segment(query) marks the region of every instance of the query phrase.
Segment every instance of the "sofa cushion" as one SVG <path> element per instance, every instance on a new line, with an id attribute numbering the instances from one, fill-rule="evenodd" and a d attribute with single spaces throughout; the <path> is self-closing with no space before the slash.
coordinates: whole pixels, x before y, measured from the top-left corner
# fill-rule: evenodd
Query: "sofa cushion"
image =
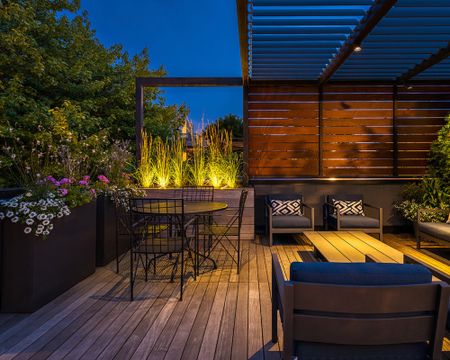
<path id="1" fill-rule="evenodd" d="M 365 216 L 364 212 L 363 201 L 361 200 L 352 201 L 346 200 L 340 200 L 334 199 L 333 198 L 332 203 L 335 207 L 334 214 L 336 213 L 336 209 L 338 210 L 341 215 L 358 215 Z"/>
<path id="2" fill-rule="evenodd" d="M 292 200 L 286 200 L 272 199 L 271 201 L 272 215 L 275 216 L 298 215 L 302 215 L 302 206 L 301 201 L 300 199 Z"/>
<path id="3" fill-rule="evenodd" d="M 422 222 L 420 223 L 419 224 L 419 229 L 420 231 L 425 233 L 443 240 L 450 241 L 450 224 L 442 223 Z"/>
<path id="4" fill-rule="evenodd" d="M 272 219 L 272 227 L 275 228 L 309 228 L 311 227 L 311 223 L 310 219 L 304 216 L 294 215 L 286 215 L 284 216 L 273 216 Z"/>
<path id="5" fill-rule="evenodd" d="M 425 267 L 421 265 L 411 264 L 360 263 L 328 263 L 326 262 L 312 263 L 291 262 L 290 272 L 291 280 L 301 282 L 346 285 L 351 285 L 372 286 L 418 284 L 431 282 L 432 278 L 431 272 Z"/>
<path id="6" fill-rule="evenodd" d="M 378 219 L 372 218 L 367 216 L 357 215 L 344 215 L 340 217 L 340 223 L 341 227 L 346 228 L 377 228 L 380 226 L 379 221 Z M 335 218 L 334 214 L 331 216 Z"/>

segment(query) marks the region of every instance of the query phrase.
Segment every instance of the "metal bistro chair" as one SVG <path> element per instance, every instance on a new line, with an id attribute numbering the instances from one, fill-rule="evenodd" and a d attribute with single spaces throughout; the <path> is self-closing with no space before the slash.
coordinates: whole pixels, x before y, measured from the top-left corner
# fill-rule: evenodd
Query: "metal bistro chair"
<path id="1" fill-rule="evenodd" d="M 135 198 L 130 201 L 131 212 L 131 224 L 132 232 L 130 256 L 130 278 L 131 300 L 133 300 L 133 290 L 139 265 L 142 264 L 145 272 L 145 282 L 148 278 L 148 271 L 153 263 L 153 272 L 156 273 L 156 264 L 157 260 L 167 257 L 167 259 L 172 265 L 171 282 L 175 278 L 178 268 L 180 268 L 180 300 L 182 300 L 185 271 L 185 251 L 188 251 L 188 257 L 192 262 L 194 269 L 193 273 L 195 278 L 195 266 L 189 242 L 196 237 L 196 218 L 192 218 L 189 222 L 185 221 L 182 199 L 161 199 Z"/>
<path id="2" fill-rule="evenodd" d="M 130 224 L 129 201 L 131 199 L 132 195 L 131 191 L 127 189 L 121 189 L 114 192 L 113 198 L 115 209 L 116 222 L 115 227 L 115 242 L 116 264 L 116 273 L 119 273 L 119 268 L 120 262 L 127 256 L 127 250 L 122 254 L 119 253 L 119 243 L 122 237 L 127 237 L 125 238 L 130 239 L 132 232 Z M 129 239 L 128 242 L 129 245 Z"/>
<path id="3" fill-rule="evenodd" d="M 239 274 L 240 270 L 241 242 L 241 231 L 243 214 L 248 193 L 248 189 L 243 189 L 240 197 L 238 210 L 236 212 L 226 224 L 221 224 L 213 223 L 205 228 L 205 234 L 210 235 L 214 238 L 211 252 L 219 245 L 225 250 L 237 266 L 237 273 Z M 226 241 L 236 253 L 236 258 L 229 250 L 225 244 Z M 235 246 L 230 237 L 236 237 L 238 242 Z M 202 235 L 201 230 L 199 235 Z"/>
<path id="4" fill-rule="evenodd" d="M 181 198 L 186 201 L 214 201 L 214 187 L 212 186 L 184 186 L 181 190 Z"/>
<path id="5" fill-rule="evenodd" d="M 210 202 L 214 201 L 214 186 L 185 186 L 181 188 L 181 198 L 185 201 L 205 201 Z M 204 228 L 213 224 L 213 216 L 209 214 L 199 215 L 201 216 L 196 215 L 198 218 L 198 224 L 203 234 L 205 233 Z M 210 234 L 209 236 L 203 235 L 203 249 L 203 256 L 209 256 L 211 251 L 212 245 L 212 237 Z"/>

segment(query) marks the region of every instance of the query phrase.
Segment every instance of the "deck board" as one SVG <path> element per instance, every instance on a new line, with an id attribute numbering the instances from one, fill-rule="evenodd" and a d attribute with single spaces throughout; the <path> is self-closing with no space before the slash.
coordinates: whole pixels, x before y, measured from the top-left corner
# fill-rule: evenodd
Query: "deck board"
<path id="1" fill-rule="evenodd" d="M 135 288 L 135 301 L 129 301 L 127 264 L 122 264 L 121 274 L 114 273 L 114 264 L 103 268 L 33 314 L 0 314 L 0 360 L 9 359 L 21 360 L 34 359 L 154 359 L 280 359 L 281 336 L 278 344 L 271 343 L 271 253 L 277 253 L 281 259 L 283 271 L 288 279 L 290 262 L 295 261 L 316 261 L 312 254 L 312 246 L 300 235 L 297 243 L 293 242 L 286 245 L 262 246 L 258 240 L 243 243 L 241 275 L 237 275 L 236 266 L 227 256 L 225 251 L 218 249 L 214 255 L 218 263 L 218 270 L 212 270 L 210 263 L 195 282 L 191 277 L 186 284 L 182 302 L 178 301 L 179 291 L 179 282 L 170 283 L 167 276 L 152 278 L 147 282 L 139 278 Z M 410 253 L 450 274 L 450 265 L 415 249 L 413 237 L 385 234 L 386 243 L 403 253 Z M 450 351 L 450 342 L 446 338 L 443 350 Z"/>

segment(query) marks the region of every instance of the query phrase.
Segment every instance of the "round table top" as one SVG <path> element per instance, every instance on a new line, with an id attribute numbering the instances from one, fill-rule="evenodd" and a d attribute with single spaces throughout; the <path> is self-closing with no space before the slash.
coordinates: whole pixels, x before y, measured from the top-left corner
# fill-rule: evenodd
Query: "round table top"
<path id="1" fill-rule="evenodd" d="M 205 201 L 185 201 L 183 206 L 185 215 L 206 214 L 223 210 L 227 209 L 228 204 L 223 202 Z M 174 214 L 174 211 L 176 211 L 176 208 L 169 205 L 168 207 L 162 207 L 161 203 L 157 204 L 147 203 L 149 204 L 145 204 L 144 210 L 143 212 L 147 214 Z"/>

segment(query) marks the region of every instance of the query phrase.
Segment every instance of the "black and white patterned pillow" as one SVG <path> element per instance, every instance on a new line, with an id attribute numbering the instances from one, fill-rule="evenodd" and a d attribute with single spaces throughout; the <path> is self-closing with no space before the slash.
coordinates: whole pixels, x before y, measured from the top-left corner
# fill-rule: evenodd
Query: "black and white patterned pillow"
<path id="1" fill-rule="evenodd" d="M 273 199 L 275 200 L 271 200 L 272 214 L 273 216 L 288 215 L 302 215 L 301 199 L 293 200 L 277 200 Z"/>
<path id="2" fill-rule="evenodd" d="M 364 211 L 363 205 L 363 201 L 361 200 L 353 201 L 339 200 L 333 199 L 333 204 L 339 211 L 340 215 L 358 215 L 365 216 Z M 334 211 L 334 215 L 336 215 L 336 211 Z"/>

